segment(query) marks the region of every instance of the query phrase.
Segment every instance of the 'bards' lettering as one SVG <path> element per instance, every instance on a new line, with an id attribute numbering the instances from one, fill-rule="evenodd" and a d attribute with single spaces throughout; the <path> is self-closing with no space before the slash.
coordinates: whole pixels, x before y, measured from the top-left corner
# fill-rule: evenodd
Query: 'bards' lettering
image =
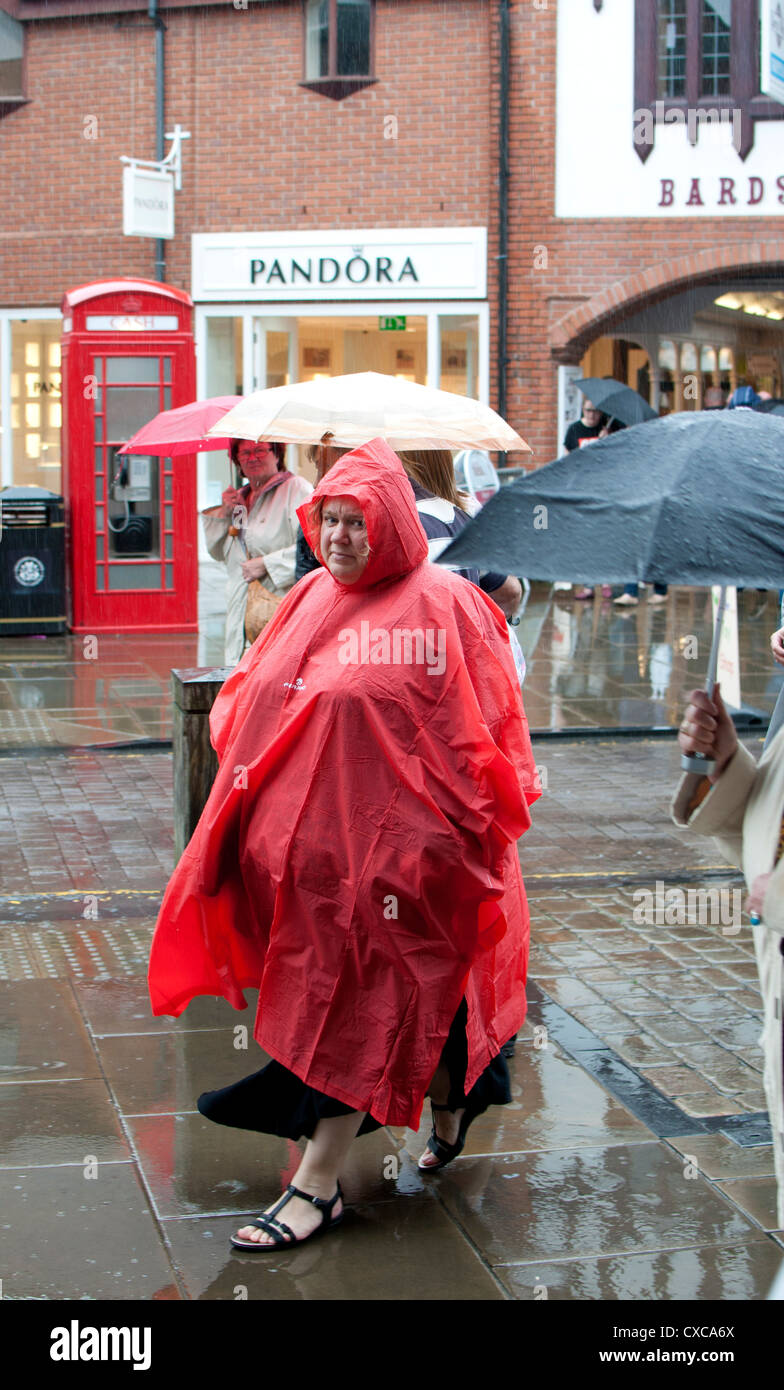
<path id="1" fill-rule="evenodd" d="M 699 178 L 692 178 L 690 193 L 686 205 L 696 205 L 703 206 L 703 200 L 700 194 L 700 183 Z"/>
<path id="2" fill-rule="evenodd" d="M 749 181 L 749 192 L 748 205 L 754 205 L 762 201 L 764 194 L 764 185 L 762 179 L 757 176 L 750 176 Z"/>
<path id="3" fill-rule="evenodd" d="M 674 180 L 667 178 L 660 179 L 661 187 L 661 195 L 658 206 L 671 206 L 674 201 Z"/>
<path id="4" fill-rule="evenodd" d="M 734 205 L 737 201 L 734 191 L 734 178 L 728 177 L 720 177 L 720 189 L 719 206 L 727 203 Z"/>

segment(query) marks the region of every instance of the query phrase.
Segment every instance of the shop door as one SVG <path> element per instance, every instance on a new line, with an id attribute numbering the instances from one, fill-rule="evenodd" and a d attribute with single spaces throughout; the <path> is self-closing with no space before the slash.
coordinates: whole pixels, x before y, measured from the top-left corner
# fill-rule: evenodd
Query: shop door
<path id="1" fill-rule="evenodd" d="M 296 381 L 298 362 L 297 318 L 260 317 L 253 320 L 252 378 L 250 389 L 255 390 L 286 385 Z"/>

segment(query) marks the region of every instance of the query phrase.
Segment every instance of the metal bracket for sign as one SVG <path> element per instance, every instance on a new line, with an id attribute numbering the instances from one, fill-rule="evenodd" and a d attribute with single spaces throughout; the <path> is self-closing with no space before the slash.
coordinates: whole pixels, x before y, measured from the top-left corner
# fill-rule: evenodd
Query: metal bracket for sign
<path id="1" fill-rule="evenodd" d="M 181 178 L 182 170 L 181 151 L 182 141 L 191 138 L 191 133 L 186 131 L 177 122 L 173 131 L 165 133 L 165 138 L 173 142 L 171 149 L 162 161 L 143 160 L 125 156 L 121 156 L 121 162 L 136 167 L 154 169 L 160 172 L 169 172 L 174 174 L 174 181 L 175 191 L 181 191 Z"/>

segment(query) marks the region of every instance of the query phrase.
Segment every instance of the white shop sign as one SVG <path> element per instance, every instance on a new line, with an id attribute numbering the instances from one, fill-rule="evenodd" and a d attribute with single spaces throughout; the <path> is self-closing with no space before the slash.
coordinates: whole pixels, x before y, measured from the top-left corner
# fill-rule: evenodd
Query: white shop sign
<path id="1" fill-rule="evenodd" d="M 171 239 L 174 235 L 174 174 L 130 164 L 123 169 L 123 235 Z"/>
<path id="2" fill-rule="evenodd" d="M 486 228 L 482 228 L 324 230 L 313 232 L 194 234 L 192 252 L 193 277 L 192 294 L 195 301 L 291 302 L 322 301 L 482 299 L 486 298 Z"/>

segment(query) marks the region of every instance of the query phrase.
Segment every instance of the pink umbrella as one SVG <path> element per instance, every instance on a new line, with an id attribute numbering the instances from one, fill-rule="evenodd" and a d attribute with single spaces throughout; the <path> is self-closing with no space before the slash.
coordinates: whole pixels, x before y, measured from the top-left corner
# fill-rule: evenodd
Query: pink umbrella
<path id="1" fill-rule="evenodd" d="M 139 454 L 163 456 L 175 456 L 229 447 L 230 438 L 207 436 L 207 431 L 244 398 L 237 395 L 225 395 L 194 402 L 183 406 L 161 412 L 139 430 L 116 452 L 120 455 Z"/>

